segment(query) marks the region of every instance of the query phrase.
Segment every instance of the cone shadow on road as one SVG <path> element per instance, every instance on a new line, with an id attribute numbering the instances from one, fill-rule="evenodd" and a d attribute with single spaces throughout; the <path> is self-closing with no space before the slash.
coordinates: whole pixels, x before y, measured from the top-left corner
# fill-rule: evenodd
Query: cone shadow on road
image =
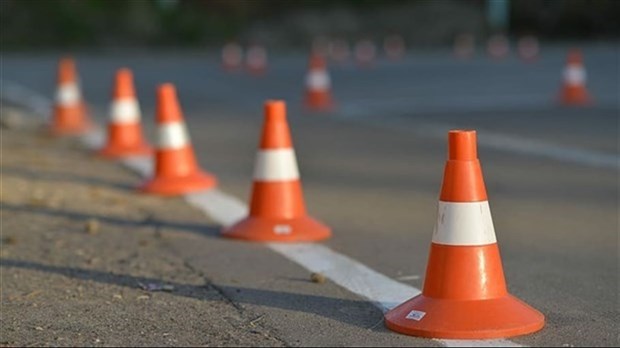
<path id="1" fill-rule="evenodd" d="M 134 220 L 123 218 L 87 213 L 40 207 L 24 205 L 18 205 L 2 202 L 0 209 L 17 212 L 22 212 L 41 215 L 66 218 L 75 220 L 84 221 L 91 219 L 96 219 L 105 224 L 111 224 L 123 227 L 151 227 L 159 229 L 166 229 L 179 230 L 193 233 L 204 237 L 215 238 L 219 238 L 220 234 L 220 228 L 214 225 L 204 224 L 199 224 L 183 223 L 159 220 L 150 216 L 140 220 Z"/>
<path id="2" fill-rule="evenodd" d="M 155 278 L 136 276 L 79 268 L 49 265 L 27 261 L 2 258 L 0 264 L 1 268 L 17 268 L 61 275 L 67 277 L 81 280 L 90 281 L 136 289 L 140 289 L 140 284 L 165 284 L 173 287 L 171 294 L 206 301 L 216 300 L 210 295 L 209 287 L 213 287 L 234 303 L 240 303 L 294 311 L 300 311 L 316 315 L 373 331 L 388 332 L 383 326 L 376 324 L 383 321 L 383 315 L 381 311 L 366 301 L 335 298 L 270 290 L 212 284 L 196 285 L 170 282 Z"/>
<path id="3" fill-rule="evenodd" d="M 78 175 L 74 173 L 64 172 L 50 172 L 49 170 L 41 171 L 37 171 L 33 169 L 29 169 L 24 167 L 14 166 L 8 166 L 3 164 L 0 172 L 3 176 L 6 175 L 17 176 L 23 179 L 43 180 L 47 181 L 69 183 L 74 184 L 78 183 L 82 184 L 102 186 L 128 191 L 133 191 L 134 187 L 133 183 L 118 182 L 89 176 Z"/>

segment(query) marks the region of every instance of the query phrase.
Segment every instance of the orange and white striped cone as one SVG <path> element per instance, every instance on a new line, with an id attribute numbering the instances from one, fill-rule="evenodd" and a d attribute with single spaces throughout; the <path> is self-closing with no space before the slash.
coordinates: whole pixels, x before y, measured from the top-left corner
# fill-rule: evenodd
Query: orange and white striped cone
<path id="1" fill-rule="evenodd" d="M 358 66 L 363 67 L 371 67 L 375 62 L 377 51 L 376 44 L 375 46 L 374 42 L 368 39 L 364 39 L 357 42 L 354 49 L 354 55 Z"/>
<path id="2" fill-rule="evenodd" d="M 249 73 L 253 75 L 258 76 L 265 74 L 267 67 L 267 58 L 268 60 L 267 51 L 263 46 L 255 44 L 250 46 L 247 50 L 246 59 L 246 68 Z"/>
<path id="3" fill-rule="evenodd" d="M 243 48 L 238 43 L 234 42 L 230 42 L 225 45 L 222 50 L 222 67 L 227 71 L 236 71 L 241 69 L 243 61 Z"/>
<path id="4" fill-rule="evenodd" d="M 331 80 L 327 70 L 325 59 L 321 55 L 313 54 L 310 59 L 309 66 L 309 70 L 306 76 L 306 88 L 304 100 L 304 103 L 307 108 L 314 111 L 328 111 L 334 108 L 334 102 L 331 93 Z"/>
<path id="5" fill-rule="evenodd" d="M 387 58 L 394 61 L 402 59 L 405 55 L 406 51 L 406 46 L 405 41 L 402 36 L 398 35 L 389 35 L 384 40 L 384 50 Z"/>
<path id="6" fill-rule="evenodd" d="M 322 240 L 330 237 L 331 233 L 329 228 L 307 215 L 303 195 L 295 154 L 286 117 L 286 106 L 284 101 L 266 101 L 265 106 L 265 119 L 254 171 L 254 178 L 249 215 L 232 226 L 223 230 L 223 236 L 249 241 L 266 242 L 306 242 Z"/>
<path id="7" fill-rule="evenodd" d="M 77 73 L 74 60 L 71 58 L 64 58 L 60 60 L 58 67 L 57 84 L 58 84 L 56 93 L 52 119 L 50 129 L 53 134 L 60 135 L 76 135 L 83 134 L 93 126 L 88 117 L 86 107 L 82 97 Z"/>
<path id="8" fill-rule="evenodd" d="M 328 49 L 329 57 L 335 62 L 341 64 L 346 63 L 350 56 L 350 48 L 348 42 L 344 39 L 335 39 L 329 42 Z"/>
<path id="9" fill-rule="evenodd" d="M 198 165 L 195 156 L 183 118 L 182 112 L 178 102 L 174 85 L 167 83 L 159 86 L 157 90 L 157 108 L 156 117 L 158 125 L 158 142 L 155 157 L 155 166 L 154 177 L 149 179 L 138 188 L 141 192 L 167 196 L 178 195 L 213 188 L 217 183 L 216 177 L 209 173 L 201 170 Z"/>
<path id="10" fill-rule="evenodd" d="M 517 43 L 517 51 L 519 56 L 523 61 L 528 62 L 532 62 L 536 61 L 539 57 L 540 51 L 540 47 L 538 39 L 534 36 L 525 36 L 519 39 Z"/>
<path id="11" fill-rule="evenodd" d="M 494 59 L 499 60 L 506 58 L 510 52 L 510 43 L 508 39 L 505 35 L 501 34 L 495 34 L 488 39 L 487 46 L 487 52 L 490 57 Z"/>
<path id="12" fill-rule="evenodd" d="M 467 59 L 472 58 L 475 54 L 476 49 L 475 46 L 475 39 L 473 35 L 469 33 L 463 33 L 456 36 L 454 43 L 453 52 L 455 57 L 461 59 Z"/>
<path id="13" fill-rule="evenodd" d="M 422 293 L 384 314 L 387 328 L 404 334 L 432 338 L 474 339 L 501 338 L 527 334 L 540 330 L 545 324 L 545 317 L 539 312 L 507 292 L 505 280 L 480 164 L 477 156 L 476 131 L 453 130 L 449 132 L 448 159 L 446 164 L 438 208 L 438 218 L 433 234 L 426 274 Z"/>
<path id="14" fill-rule="evenodd" d="M 99 154 L 105 157 L 112 158 L 118 158 L 127 156 L 146 155 L 152 154 L 153 150 L 143 137 L 140 121 L 141 117 L 139 104 L 136 98 L 133 81 L 133 76 L 131 70 L 124 68 L 118 70 L 115 76 L 115 81 L 113 89 L 113 100 L 111 104 L 107 136 L 107 143 L 103 148 L 99 150 Z"/>
<path id="15" fill-rule="evenodd" d="M 574 49 L 569 52 L 567 59 L 567 64 L 563 76 L 563 84 L 560 95 L 560 100 L 562 104 L 569 105 L 587 105 L 592 103 L 592 99 L 585 86 L 587 75 L 583 63 L 583 59 L 581 51 L 577 49 Z"/>

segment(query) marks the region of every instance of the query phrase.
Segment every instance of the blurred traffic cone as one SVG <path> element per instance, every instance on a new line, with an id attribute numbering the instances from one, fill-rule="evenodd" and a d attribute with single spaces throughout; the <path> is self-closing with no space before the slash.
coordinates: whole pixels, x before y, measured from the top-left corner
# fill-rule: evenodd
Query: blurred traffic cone
<path id="1" fill-rule="evenodd" d="M 386 313 L 385 322 L 388 328 L 404 334 L 433 338 L 478 339 L 506 337 L 528 334 L 542 329 L 545 320 L 543 315 L 507 292 L 501 261 L 481 169 L 477 156 L 475 131 L 454 130 L 449 132 L 448 147 L 448 160 L 446 164 L 438 208 L 438 218 L 433 234 L 426 274 L 422 293 Z"/>
<path id="2" fill-rule="evenodd" d="M 372 41 L 368 39 L 364 39 L 357 42 L 354 49 L 354 53 L 357 64 L 362 67 L 369 67 L 373 65 L 375 61 L 376 55 L 376 50 L 377 52 L 376 46 Z"/>
<path id="3" fill-rule="evenodd" d="M 475 39 L 473 35 L 469 33 L 463 33 L 455 36 L 454 47 L 454 56 L 460 59 L 465 59 L 472 58 L 475 53 Z"/>
<path id="4" fill-rule="evenodd" d="M 583 60 L 581 51 L 577 49 L 573 49 L 568 53 L 567 64 L 563 76 L 564 80 L 560 96 L 560 100 L 563 104 L 570 105 L 585 105 L 590 104 L 592 100 L 585 86 L 586 80 L 586 72 L 583 65 Z"/>
<path id="5" fill-rule="evenodd" d="M 343 39 L 334 39 L 329 43 L 328 48 L 329 57 L 335 62 L 340 63 L 345 63 L 349 59 L 350 55 L 350 50 L 349 45 L 347 41 Z"/>
<path id="6" fill-rule="evenodd" d="M 225 45 L 222 50 L 222 67 L 227 71 L 235 71 L 240 69 L 242 65 L 243 59 L 243 51 L 242 46 L 235 42 L 230 42 Z"/>
<path id="7" fill-rule="evenodd" d="M 398 35 L 391 35 L 386 37 L 384 41 L 384 50 L 388 58 L 392 60 L 399 60 L 403 58 L 405 54 L 406 49 L 405 42 L 402 36 Z"/>
<path id="8" fill-rule="evenodd" d="M 286 118 L 286 106 L 284 101 L 267 101 L 264 106 L 265 116 L 261 139 L 255 165 L 253 189 L 252 193 L 249 216 L 230 227 L 223 230 L 223 236 L 251 241 L 297 242 L 316 241 L 331 237 L 330 229 L 306 214 L 301 184 L 295 155 Z"/>
<path id="9" fill-rule="evenodd" d="M 73 58 L 64 58 L 59 61 L 57 80 L 58 84 L 56 94 L 51 127 L 50 128 L 52 133 L 59 135 L 74 135 L 81 134 L 87 131 L 92 126 L 88 118 L 85 104 L 82 99 L 79 80 Z"/>
<path id="10" fill-rule="evenodd" d="M 143 192 L 168 196 L 181 194 L 213 188 L 217 182 L 215 176 L 201 170 L 198 166 L 177 98 L 174 85 L 167 83 L 159 86 L 157 90 L 157 108 L 156 117 L 158 125 L 158 146 L 156 152 L 154 177 L 146 181 L 139 189 Z"/>
<path id="11" fill-rule="evenodd" d="M 246 68 L 250 74 L 255 75 L 261 75 L 265 73 L 267 68 L 267 52 L 265 48 L 260 45 L 255 44 L 250 46 L 247 50 L 246 59 Z"/>
<path id="12" fill-rule="evenodd" d="M 533 62 L 539 58 L 539 54 L 540 50 L 539 43 L 538 39 L 534 36 L 524 36 L 518 40 L 517 45 L 517 51 L 520 58 L 524 61 L 529 62 Z"/>
<path id="13" fill-rule="evenodd" d="M 507 57 L 510 51 L 510 44 L 507 37 L 502 34 L 495 34 L 488 39 L 487 46 L 487 52 L 491 58 L 499 60 Z"/>
<path id="14" fill-rule="evenodd" d="M 116 74 L 113 92 L 113 100 L 111 104 L 106 145 L 98 153 L 104 157 L 115 158 L 136 155 L 148 155 L 152 154 L 153 150 L 143 137 L 140 122 L 141 117 L 139 105 L 136 96 L 134 88 L 132 72 L 128 68 L 118 69 Z"/>
<path id="15" fill-rule="evenodd" d="M 309 66 L 309 70 L 306 76 L 306 87 L 304 103 L 307 108 L 316 111 L 326 111 L 333 108 L 333 102 L 331 94 L 331 82 L 329 74 L 328 75 L 325 59 L 321 56 L 313 53 L 310 58 Z"/>

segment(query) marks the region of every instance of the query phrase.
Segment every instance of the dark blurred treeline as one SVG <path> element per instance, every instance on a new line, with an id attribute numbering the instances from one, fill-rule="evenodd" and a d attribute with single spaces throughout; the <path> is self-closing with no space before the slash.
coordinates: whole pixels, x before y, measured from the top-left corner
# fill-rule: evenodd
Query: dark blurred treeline
<path id="1" fill-rule="evenodd" d="M 483 38 L 495 30 L 486 23 L 487 0 L 238 0 L 1 0 L 0 27 L 2 49 L 26 48 L 132 46 L 140 47 L 217 45 L 232 38 L 249 41 L 257 40 L 285 46 L 305 44 L 316 35 L 337 36 L 346 38 L 371 37 L 398 32 L 411 42 L 423 45 L 437 45 L 449 43 L 457 33 L 467 32 Z M 593 39 L 617 39 L 620 28 L 620 0 L 513 0 L 508 2 L 509 12 L 507 31 L 509 35 L 533 34 L 548 40 Z"/>

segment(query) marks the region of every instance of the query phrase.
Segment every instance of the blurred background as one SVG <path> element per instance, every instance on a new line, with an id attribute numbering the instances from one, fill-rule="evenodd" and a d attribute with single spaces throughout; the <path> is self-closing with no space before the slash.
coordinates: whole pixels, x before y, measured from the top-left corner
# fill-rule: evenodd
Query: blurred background
<path id="1" fill-rule="evenodd" d="M 420 47 L 451 44 L 457 34 L 468 33 L 479 39 L 500 31 L 512 36 L 535 35 L 542 40 L 602 40 L 617 39 L 620 31 L 620 0 L 563 0 L 559 1 L 539 0 L 518 1 L 500 0 L 380 0 L 333 0 L 327 1 L 305 0 L 272 0 L 254 1 L 232 0 L 152 0 L 130 1 L 82 0 L 1 0 L 1 38 L 3 49 L 101 47 L 206 46 L 216 46 L 227 40 L 237 39 L 243 42 L 258 41 L 271 46 L 304 47 L 316 36 L 335 36 L 351 40 L 361 36 L 376 39 L 388 34 L 399 33 L 407 43 Z"/>

